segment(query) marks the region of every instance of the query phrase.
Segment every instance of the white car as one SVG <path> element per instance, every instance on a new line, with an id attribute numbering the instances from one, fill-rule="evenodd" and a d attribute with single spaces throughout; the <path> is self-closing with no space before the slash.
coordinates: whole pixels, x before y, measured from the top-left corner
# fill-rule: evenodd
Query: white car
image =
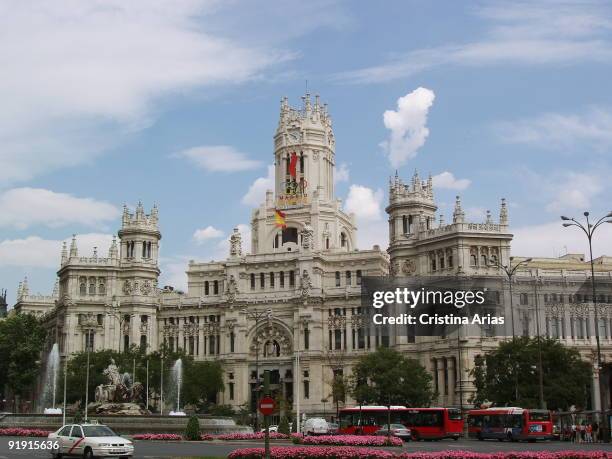
<path id="1" fill-rule="evenodd" d="M 268 431 L 271 433 L 275 433 L 278 432 L 278 426 L 276 425 L 272 425 L 268 427 Z M 265 432 L 266 430 L 266 428 L 262 428 L 261 431 L 261 432 Z"/>
<path id="2" fill-rule="evenodd" d="M 327 421 L 323 418 L 309 418 L 302 424 L 302 433 L 305 435 L 325 435 L 329 433 L 329 429 Z"/>
<path id="3" fill-rule="evenodd" d="M 49 440 L 57 441 L 59 447 L 51 453 L 55 459 L 59 459 L 63 457 L 77 456 L 88 459 L 96 457 L 110 457 L 131 458 L 134 453 L 134 447 L 132 442 L 119 436 L 108 427 L 104 425 L 90 423 L 72 424 L 64 426 L 57 431 L 48 435 Z"/>

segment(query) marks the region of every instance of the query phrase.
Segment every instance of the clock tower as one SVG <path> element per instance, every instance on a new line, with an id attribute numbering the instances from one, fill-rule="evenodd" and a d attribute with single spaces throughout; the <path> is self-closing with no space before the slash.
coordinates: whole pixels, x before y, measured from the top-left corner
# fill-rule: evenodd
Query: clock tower
<path id="1" fill-rule="evenodd" d="M 334 198 L 335 140 L 332 128 L 332 121 L 325 104 L 321 104 L 318 95 L 312 101 L 309 93 L 302 97 L 302 108 L 290 107 L 286 96 L 281 101 L 279 121 L 274 137 L 274 164 L 275 168 L 274 191 L 268 190 L 265 201 L 252 215 L 252 252 L 259 253 L 298 251 L 349 251 L 356 248 L 356 228 L 353 215 L 343 213 L 341 200 Z M 277 216 L 284 215 L 285 228 L 280 227 Z"/>

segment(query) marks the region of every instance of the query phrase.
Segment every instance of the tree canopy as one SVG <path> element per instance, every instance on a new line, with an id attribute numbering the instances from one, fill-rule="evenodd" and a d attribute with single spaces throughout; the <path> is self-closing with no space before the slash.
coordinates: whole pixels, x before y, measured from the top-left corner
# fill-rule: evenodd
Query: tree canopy
<path id="1" fill-rule="evenodd" d="M 473 375 L 477 392 L 472 402 L 479 404 L 486 400 L 493 402 L 498 406 L 518 406 L 534 408 L 539 406 L 538 350 L 537 338 L 524 337 L 501 343 L 498 348 L 476 359 Z M 578 351 L 565 346 L 556 340 L 541 338 L 544 396 L 548 409 L 567 409 L 572 405 L 586 407 L 591 379 L 591 366 L 581 359 Z"/>
<path id="2" fill-rule="evenodd" d="M 397 351 L 389 348 L 380 347 L 374 352 L 361 357 L 353 369 L 351 391 L 353 398 L 362 404 L 372 403 L 382 405 L 429 406 L 434 395 L 431 385 L 432 377 L 418 361 L 406 357 Z"/>
<path id="3" fill-rule="evenodd" d="M 46 332 L 38 319 L 31 314 L 13 314 L 0 322 L 0 389 L 6 386 L 14 395 L 23 396 L 33 389 L 41 370 L 41 352 L 45 343 Z"/>

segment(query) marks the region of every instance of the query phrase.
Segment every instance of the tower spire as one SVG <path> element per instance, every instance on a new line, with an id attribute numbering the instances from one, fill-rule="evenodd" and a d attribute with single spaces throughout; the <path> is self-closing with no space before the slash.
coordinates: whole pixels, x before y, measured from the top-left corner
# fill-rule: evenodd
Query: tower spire
<path id="1" fill-rule="evenodd" d="M 505 197 L 501 199 L 501 204 L 499 221 L 500 225 L 508 225 L 508 211 Z"/>
<path id="2" fill-rule="evenodd" d="M 79 256 L 78 255 L 78 251 L 76 238 L 76 234 L 73 234 L 71 243 L 70 248 L 70 258 Z"/>
<path id="3" fill-rule="evenodd" d="M 456 198 L 455 206 L 453 214 L 453 223 L 462 223 L 464 222 L 465 214 L 462 208 L 460 196 L 457 195 Z"/>

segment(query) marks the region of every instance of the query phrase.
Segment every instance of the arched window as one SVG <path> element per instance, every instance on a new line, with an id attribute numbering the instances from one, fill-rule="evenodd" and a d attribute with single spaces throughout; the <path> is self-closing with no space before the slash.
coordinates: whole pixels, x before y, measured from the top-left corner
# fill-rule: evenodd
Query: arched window
<path id="1" fill-rule="evenodd" d="M 209 287 L 209 281 L 205 281 L 204 284 L 204 293 L 205 295 L 209 295 L 210 292 Z"/>
<path id="2" fill-rule="evenodd" d="M 330 248 L 330 243 L 329 238 L 326 238 L 325 245 L 327 250 L 328 249 Z"/>
<path id="3" fill-rule="evenodd" d="M 335 274 L 335 285 L 336 287 L 340 287 L 341 283 L 341 278 L 340 271 L 336 271 Z"/>
<path id="4" fill-rule="evenodd" d="M 407 234 L 409 232 L 408 229 L 408 219 L 406 215 L 402 216 L 402 226 L 403 234 Z"/>
<path id="5" fill-rule="evenodd" d="M 99 283 L 98 292 L 100 295 L 105 295 L 106 291 L 105 290 L 105 285 L 103 281 L 102 281 Z"/>
<path id="6" fill-rule="evenodd" d="M 125 353 L 126 352 L 129 350 L 130 342 L 129 335 L 124 335 L 124 345 L 123 349 Z"/>
<path id="7" fill-rule="evenodd" d="M 251 290 L 254 290 L 255 288 L 255 273 L 251 273 L 250 276 L 250 286 Z"/>
<path id="8" fill-rule="evenodd" d="M 80 295 L 84 296 L 85 295 L 87 294 L 87 290 L 86 283 L 84 280 L 81 280 L 80 287 Z"/>
<path id="9" fill-rule="evenodd" d="M 263 289 L 265 288 L 265 275 L 262 271 L 260 274 L 260 288 Z"/>
<path id="10" fill-rule="evenodd" d="M 90 279 L 89 288 L 89 295 L 95 295 L 96 293 L 96 288 L 95 279 Z"/>
<path id="11" fill-rule="evenodd" d="M 280 287 L 283 288 L 284 288 L 285 284 L 285 275 L 284 271 L 280 271 L 279 276 Z"/>
<path id="12" fill-rule="evenodd" d="M 142 350 L 146 350 L 147 344 L 147 336 L 143 334 L 140 338 L 140 346 Z"/>
<path id="13" fill-rule="evenodd" d="M 216 295 L 220 294 L 219 293 L 219 281 L 217 280 L 216 279 L 213 283 L 213 293 Z"/>
<path id="14" fill-rule="evenodd" d="M 347 246 L 347 238 L 345 233 L 343 231 L 340 235 L 340 244 L 342 248 L 348 247 Z"/>
<path id="15" fill-rule="evenodd" d="M 274 237 L 273 246 L 274 249 L 279 248 L 279 244 L 280 238 L 279 233 L 276 233 Z"/>
<path id="16" fill-rule="evenodd" d="M 484 254 L 482 254 L 481 257 L 481 265 L 483 266 L 487 266 L 488 264 L 487 256 Z"/>
<path id="17" fill-rule="evenodd" d="M 472 266 L 476 266 L 477 264 L 477 258 L 475 254 L 471 254 L 470 257 L 470 265 Z"/>
<path id="18" fill-rule="evenodd" d="M 352 284 L 352 272 L 347 270 L 345 274 L 346 281 L 346 285 L 349 286 Z"/>

